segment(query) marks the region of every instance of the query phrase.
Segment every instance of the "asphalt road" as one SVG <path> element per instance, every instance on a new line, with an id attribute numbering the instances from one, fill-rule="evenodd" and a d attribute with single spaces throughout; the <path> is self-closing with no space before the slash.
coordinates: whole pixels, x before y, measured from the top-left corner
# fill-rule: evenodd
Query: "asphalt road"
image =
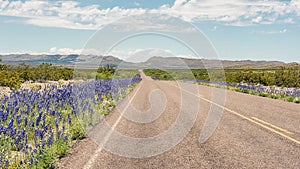
<path id="1" fill-rule="evenodd" d="M 89 138 L 78 142 L 67 157 L 60 160 L 58 168 L 177 168 L 300 168 L 300 105 L 292 103 L 234 92 L 186 83 L 179 83 L 168 81 L 155 81 L 142 74 L 143 79 L 133 92 L 116 107 L 105 120 L 89 132 Z M 211 137 L 203 143 L 199 142 L 200 133 L 209 136 L 213 132 Z M 209 118 L 207 130 L 203 127 L 208 115 L 216 114 Z M 220 114 L 221 110 L 225 110 L 221 118 Z M 220 117 L 220 123 L 217 122 Z"/>

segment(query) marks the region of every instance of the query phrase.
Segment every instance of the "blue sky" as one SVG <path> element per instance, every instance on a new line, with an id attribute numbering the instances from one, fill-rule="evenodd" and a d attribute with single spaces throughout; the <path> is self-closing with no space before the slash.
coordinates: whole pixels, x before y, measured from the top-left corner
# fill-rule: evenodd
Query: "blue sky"
<path id="1" fill-rule="evenodd" d="M 117 23 L 119 19 L 137 15 L 143 15 L 148 16 L 152 14 L 170 15 L 196 27 L 211 41 L 218 53 L 220 59 L 235 60 L 276 60 L 288 62 L 300 62 L 300 19 L 300 0 L 282 1 L 231 0 L 225 1 L 219 0 L 120 0 L 56 1 L 51 0 L 47 1 L 8 1 L 0 0 L 0 54 L 21 53 L 44 54 L 59 54 L 81 53 L 83 48 L 86 49 L 93 36 L 109 25 Z M 187 57 L 193 55 L 189 51 L 177 45 L 165 45 L 172 43 L 162 39 L 154 38 L 150 41 L 148 35 L 143 38 L 137 38 L 135 42 L 131 40 L 116 47 L 110 53 L 121 58 L 135 57 L 139 54 L 147 55 L 144 51 L 148 51 L 148 55 L 165 55 Z M 153 30 L 154 26 L 166 33 L 173 32 L 177 28 L 168 30 L 165 25 L 158 20 L 154 21 L 147 18 L 142 23 L 138 22 L 139 28 L 135 28 L 133 23 L 121 23 L 125 26 L 138 31 Z M 95 50 L 89 50 L 97 54 L 103 54 L 105 50 L 99 47 Z M 184 32 L 179 25 L 173 24 L 178 27 L 177 32 Z M 116 33 L 112 30 L 106 38 Z"/>

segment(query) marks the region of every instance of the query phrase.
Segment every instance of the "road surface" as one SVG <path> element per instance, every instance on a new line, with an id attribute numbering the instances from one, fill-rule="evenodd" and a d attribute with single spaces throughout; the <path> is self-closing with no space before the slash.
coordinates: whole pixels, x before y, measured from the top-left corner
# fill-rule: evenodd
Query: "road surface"
<path id="1" fill-rule="evenodd" d="M 181 82 L 181 86 L 187 86 L 181 91 L 178 83 L 170 81 L 155 81 L 148 77 L 142 74 L 143 79 L 135 89 L 124 101 L 105 118 L 105 120 L 113 130 L 123 134 L 131 138 L 151 138 L 169 130 L 176 121 L 181 113 L 186 113 L 188 117 L 194 118 L 192 113 L 195 109 L 199 110 L 194 123 L 188 133 L 174 146 L 161 153 L 158 146 L 148 145 L 138 145 L 134 142 L 128 145 L 122 142 L 110 132 L 101 132 L 101 126 L 96 126 L 92 132 L 91 137 L 78 142 L 67 157 L 60 160 L 58 168 L 137 168 L 212 168 L 300 168 L 300 105 L 277 100 L 244 94 L 231 91 L 227 91 L 224 105 L 212 101 L 212 87 L 200 86 Z M 212 136 L 205 143 L 199 143 L 199 136 L 202 130 L 209 111 L 212 105 L 224 110 L 221 120 Z M 130 111 L 141 112 L 140 116 L 136 114 L 130 117 Z M 139 155 L 144 152 L 145 156 L 149 155 L 149 157 L 130 157 Z M 163 144 L 171 142 L 177 138 L 169 138 Z M 193 87 L 199 89 L 199 93 L 193 91 Z M 99 143 L 107 146 L 110 150 L 99 145 Z M 131 152 L 121 152 L 127 149 L 131 149 Z M 133 107 L 125 107 L 130 102 Z M 222 93 L 223 89 L 214 89 Z M 119 146 L 128 146 L 123 149 Z M 179 128 L 178 133 L 183 132 Z M 143 116 L 148 117 L 143 120 Z M 149 148 L 154 150 L 149 152 Z M 137 120 L 144 121 L 141 123 Z M 123 113 L 123 117 L 119 115 Z M 125 114 L 123 109 L 126 109 Z M 124 115 L 129 112 L 129 115 Z M 153 116 L 149 115 L 152 112 Z M 151 96 L 158 96 L 151 98 Z"/>

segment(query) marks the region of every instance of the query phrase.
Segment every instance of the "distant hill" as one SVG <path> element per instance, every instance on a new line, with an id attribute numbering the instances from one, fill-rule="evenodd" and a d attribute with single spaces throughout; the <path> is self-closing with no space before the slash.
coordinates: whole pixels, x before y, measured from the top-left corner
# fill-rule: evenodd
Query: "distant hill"
<path id="1" fill-rule="evenodd" d="M 8 63 L 6 64 L 16 65 L 21 63 L 25 63 L 31 65 L 37 65 L 45 62 L 47 63 L 51 63 L 55 65 L 61 65 L 69 67 L 80 66 L 89 66 L 89 68 L 96 68 L 100 66 L 98 65 L 106 65 L 110 64 L 114 65 L 118 65 L 121 63 L 125 63 L 129 65 L 130 67 L 131 63 L 124 62 L 124 61 L 116 57 L 110 56 L 105 56 L 83 55 L 79 55 L 75 54 L 69 55 L 40 55 L 18 54 L 12 54 L 10 55 L 0 55 L 1 60 L 2 58 L 2 63 Z"/>
<path id="2" fill-rule="evenodd" d="M 153 57 L 151 58 L 145 62 L 141 63 L 144 67 L 153 68 L 151 67 L 168 68 L 175 68 L 173 69 L 189 67 L 191 69 L 198 69 L 221 68 L 221 67 L 229 69 L 272 69 L 277 68 L 281 66 L 289 67 L 294 66 L 299 66 L 300 68 L 300 64 L 295 62 L 291 63 L 286 63 L 278 61 L 259 61 L 243 60 L 239 61 L 221 60 L 198 59 L 196 59 L 182 58 L 174 57 Z"/>
<path id="3" fill-rule="evenodd" d="M 106 56 L 84 55 L 41 55 L 19 54 L 12 54 L 10 55 L 0 55 L 3 63 L 11 64 L 15 65 L 20 63 L 24 63 L 32 65 L 37 65 L 44 62 L 51 63 L 55 65 L 61 65 L 71 67 L 93 68 L 97 68 L 101 65 L 115 65 L 121 68 L 153 68 L 176 69 L 180 69 L 191 68 L 189 69 L 219 68 L 223 65 L 223 68 L 234 69 L 270 69 L 277 68 L 281 66 L 291 67 L 292 66 L 300 66 L 300 64 L 295 62 L 291 63 L 286 63 L 278 61 L 260 61 L 242 60 L 238 61 L 222 60 L 196 59 L 187 58 L 169 57 L 164 57 L 156 56 L 152 57 L 145 62 L 137 63 L 133 63 L 124 61 L 116 57 L 112 56 Z"/>

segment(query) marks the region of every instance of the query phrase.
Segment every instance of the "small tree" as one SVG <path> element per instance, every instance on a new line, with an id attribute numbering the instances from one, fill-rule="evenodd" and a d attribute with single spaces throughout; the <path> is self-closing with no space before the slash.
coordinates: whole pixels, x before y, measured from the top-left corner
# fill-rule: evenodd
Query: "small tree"
<path id="1" fill-rule="evenodd" d="M 110 64 L 105 65 L 107 66 L 100 66 L 97 70 L 96 79 L 108 79 L 113 77 L 116 71 L 115 66 Z"/>

